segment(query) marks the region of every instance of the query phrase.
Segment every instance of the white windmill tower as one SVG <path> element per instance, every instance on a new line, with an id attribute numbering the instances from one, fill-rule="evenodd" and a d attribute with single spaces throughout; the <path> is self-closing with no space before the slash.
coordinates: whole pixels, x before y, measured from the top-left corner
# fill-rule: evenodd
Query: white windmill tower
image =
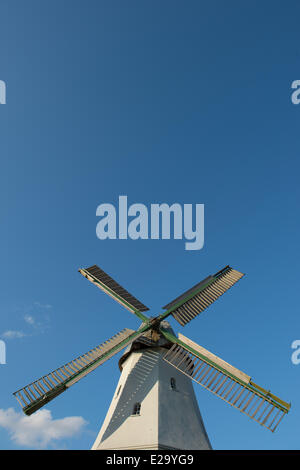
<path id="1" fill-rule="evenodd" d="M 153 329 L 131 344 L 119 361 L 119 366 L 122 371 L 118 384 L 106 417 L 92 449 L 115 449 L 119 450 L 142 449 L 207 449 L 211 448 L 200 413 L 191 380 L 162 359 L 172 344 L 163 336 L 153 342 Z M 168 322 L 162 320 L 161 325 L 169 334 L 175 335 Z"/>
<path id="2" fill-rule="evenodd" d="M 79 269 L 80 273 L 142 320 L 140 328 L 136 331 L 125 329 L 107 341 L 28 385 L 14 393 L 26 414 L 30 415 L 64 391 L 121 350 L 128 347 L 118 363 L 122 373 L 106 417 L 92 449 L 112 449 L 116 450 L 137 449 L 211 449 L 210 443 L 201 416 L 190 378 L 237 409 L 267 428 L 274 432 L 284 415 L 288 413 L 290 405 L 256 384 L 247 375 L 179 333 L 177 338 L 166 319 L 170 314 L 183 326 L 203 311 L 240 279 L 244 275 L 228 266 L 215 274 L 208 277 L 164 307 L 165 313 L 149 319 L 142 313 L 149 309 L 130 294 L 102 270 L 95 265 L 86 269 Z"/>

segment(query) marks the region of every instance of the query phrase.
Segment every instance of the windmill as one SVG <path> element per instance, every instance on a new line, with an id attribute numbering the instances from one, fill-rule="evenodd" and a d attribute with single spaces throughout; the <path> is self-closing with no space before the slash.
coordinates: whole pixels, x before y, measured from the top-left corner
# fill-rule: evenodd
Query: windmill
<path id="1" fill-rule="evenodd" d="M 121 373 L 120 379 L 102 427 L 92 449 L 211 449 L 193 389 L 192 380 L 211 392 L 258 423 L 274 432 L 284 415 L 288 413 L 290 405 L 252 381 L 251 377 L 179 333 L 177 337 L 166 320 L 171 314 L 182 327 L 195 318 L 245 275 L 229 266 L 209 276 L 165 306 L 162 314 L 149 318 L 143 312 L 150 310 L 95 264 L 90 268 L 78 270 L 82 275 L 122 305 L 142 321 L 138 330 L 124 329 L 110 339 L 14 393 L 26 415 L 30 415 L 63 392 L 120 351 L 127 347 L 119 362 Z"/>

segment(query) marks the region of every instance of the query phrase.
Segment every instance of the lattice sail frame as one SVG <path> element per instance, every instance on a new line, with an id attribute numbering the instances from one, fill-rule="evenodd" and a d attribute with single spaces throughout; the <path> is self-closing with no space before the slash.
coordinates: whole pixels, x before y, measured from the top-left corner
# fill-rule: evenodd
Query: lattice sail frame
<path id="1" fill-rule="evenodd" d="M 225 268 L 213 275 L 208 277 L 165 306 L 164 309 L 168 309 L 166 313 L 161 316 L 165 317 L 171 314 L 183 327 L 207 308 L 245 275 L 227 265 Z"/>
<path id="2" fill-rule="evenodd" d="M 139 337 L 144 333 L 145 328 L 141 329 L 136 332 L 133 330 L 125 328 L 110 339 L 84 354 L 69 362 L 55 370 L 13 393 L 21 406 L 25 414 L 29 415 L 33 413 L 91 372 Z"/>
<path id="3" fill-rule="evenodd" d="M 132 313 L 136 315 L 143 321 L 147 321 L 150 319 L 141 313 L 150 309 L 132 295 L 104 271 L 96 265 L 90 267 L 85 269 L 79 269 L 80 273 L 91 282 L 123 306 Z"/>
<path id="4" fill-rule="evenodd" d="M 291 405 L 285 402 L 261 387 L 254 383 L 248 375 L 224 361 L 197 344 L 180 334 L 178 339 L 168 332 L 162 331 L 165 337 L 174 343 L 164 356 L 164 360 L 202 386 L 216 395 L 223 400 L 266 428 L 274 432 L 282 419 L 288 412 Z"/>

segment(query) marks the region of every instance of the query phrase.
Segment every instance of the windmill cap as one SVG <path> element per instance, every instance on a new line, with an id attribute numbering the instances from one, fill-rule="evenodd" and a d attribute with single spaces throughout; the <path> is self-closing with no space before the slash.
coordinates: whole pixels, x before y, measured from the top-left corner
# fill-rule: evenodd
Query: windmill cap
<path id="1" fill-rule="evenodd" d="M 142 349 L 154 347 L 167 347 L 171 344 L 166 338 L 161 335 L 157 341 L 153 341 L 152 337 L 154 330 L 147 330 L 145 334 L 134 341 L 126 348 L 118 363 L 120 371 L 122 371 L 122 365 L 131 353 Z M 164 320 L 160 323 L 166 332 L 176 336 L 176 335 L 169 322 Z M 138 330 L 144 325 L 142 323 Z"/>

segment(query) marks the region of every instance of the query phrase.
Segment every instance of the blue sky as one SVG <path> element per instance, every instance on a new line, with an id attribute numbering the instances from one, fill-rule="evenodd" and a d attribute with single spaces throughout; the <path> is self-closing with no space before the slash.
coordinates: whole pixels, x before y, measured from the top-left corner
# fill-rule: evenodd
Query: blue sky
<path id="1" fill-rule="evenodd" d="M 55 429 L 64 429 L 55 440 L 34 436 L 28 442 L 20 430 L 20 416 L 7 413 L 8 408 L 20 411 L 12 392 L 111 337 L 125 327 L 136 329 L 140 321 L 81 277 L 77 269 L 97 263 L 149 307 L 153 315 L 161 312 L 161 307 L 203 278 L 229 264 L 247 274 L 238 284 L 199 317 L 183 329 L 172 319 L 172 327 L 252 376 L 253 380 L 293 404 L 291 410 L 274 435 L 196 385 L 197 398 L 214 449 L 299 449 L 300 366 L 291 364 L 291 343 L 300 337 L 298 289 L 299 237 L 299 139 L 300 107 L 291 103 L 291 83 L 300 78 L 299 2 L 237 1 L 151 1 L 73 1 L 4 0 L 0 8 L 0 79 L 7 83 L 7 105 L 0 105 L 1 199 L 1 332 L 20 331 L 20 338 L 6 338 L 7 365 L 0 365 L 0 408 L 2 412 L 0 443 L 2 449 L 47 447 L 51 448 L 88 449 L 102 424 L 119 376 L 116 357 L 46 406 L 41 425 L 42 434 L 50 420 Z M 96 236 L 96 207 L 103 202 L 117 205 L 119 195 L 127 195 L 129 203 L 205 204 L 205 247 L 200 251 L 185 251 L 183 240 L 99 240 Z M 69 427 L 69 417 L 78 417 L 72 432 Z"/>

